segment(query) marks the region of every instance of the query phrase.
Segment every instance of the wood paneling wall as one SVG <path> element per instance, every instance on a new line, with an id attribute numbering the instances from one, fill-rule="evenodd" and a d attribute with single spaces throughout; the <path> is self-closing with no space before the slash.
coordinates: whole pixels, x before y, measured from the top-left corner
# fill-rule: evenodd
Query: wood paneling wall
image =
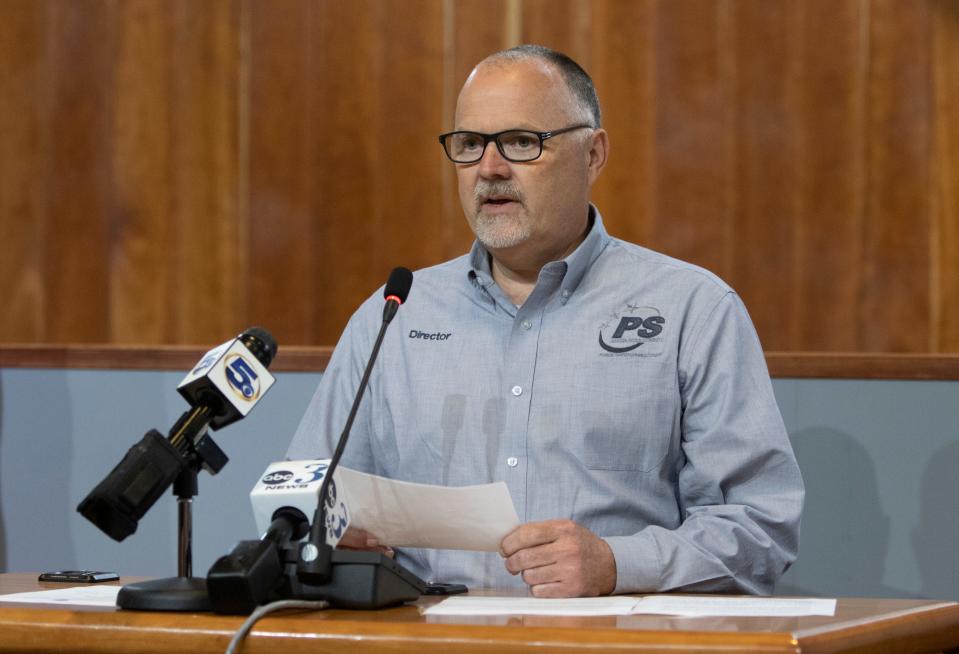
<path id="1" fill-rule="evenodd" d="M 612 141 L 611 161 L 594 194 L 612 233 L 708 267 L 729 281 L 745 298 L 767 350 L 959 353 L 959 4 L 953 0 L 657 0 L 0 0 L 0 342 L 206 344 L 220 341 L 250 324 L 264 324 L 286 345 L 333 344 L 355 306 L 379 285 L 393 265 L 425 267 L 464 252 L 472 241 L 458 206 L 453 172 L 434 137 L 450 126 L 458 89 L 473 64 L 491 51 L 522 42 L 538 42 L 566 51 L 592 71 Z"/>

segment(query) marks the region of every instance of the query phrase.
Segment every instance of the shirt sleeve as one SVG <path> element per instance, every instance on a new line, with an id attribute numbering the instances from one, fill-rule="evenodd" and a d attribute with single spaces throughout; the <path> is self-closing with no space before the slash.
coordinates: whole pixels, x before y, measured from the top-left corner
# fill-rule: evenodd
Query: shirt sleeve
<path id="1" fill-rule="evenodd" d="M 682 401 L 682 446 L 686 461 L 680 471 L 678 492 L 683 521 L 675 530 L 652 525 L 633 535 L 606 538 L 617 564 L 617 593 L 679 590 L 709 592 L 771 593 L 776 580 L 796 558 L 804 488 L 801 475 L 776 403 L 761 347 L 745 308 L 736 294 L 728 291 L 705 318 L 679 356 L 679 378 Z"/>
<path id="2" fill-rule="evenodd" d="M 331 458 L 346 422 L 366 364 L 366 360 L 372 350 L 373 338 L 369 337 L 368 320 L 365 316 L 368 307 L 364 304 L 351 319 L 337 344 L 310 403 L 294 435 L 286 454 L 288 460 Z M 342 464 L 351 468 L 367 472 L 374 472 L 374 464 L 370 446 L 370 388 L 361 404 L 351 431 L 349 445 L 344 452 Z"/>

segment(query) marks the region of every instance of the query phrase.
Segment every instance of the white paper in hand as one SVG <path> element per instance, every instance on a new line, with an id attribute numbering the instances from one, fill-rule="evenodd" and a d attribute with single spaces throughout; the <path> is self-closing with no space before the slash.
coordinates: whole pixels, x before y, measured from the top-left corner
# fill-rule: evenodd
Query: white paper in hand
<path id="1" fill-rule="evenodd" d="M 503 482 L 463 487 L 447 487 L 396 481 L 340 467 L 335 475 L 345 494 L 350 513 L 350 525 L 370 532 L 385 546 L 484 551 L 497 551 L 502 538 L 520 524 L 507 487 Z"/>

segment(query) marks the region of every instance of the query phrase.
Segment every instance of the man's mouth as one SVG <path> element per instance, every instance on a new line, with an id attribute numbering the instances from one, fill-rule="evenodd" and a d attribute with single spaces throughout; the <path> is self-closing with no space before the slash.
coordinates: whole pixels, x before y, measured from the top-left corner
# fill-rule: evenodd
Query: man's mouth
<path id="1" fill-rule="evenodd" d="M 484 200 L 483 204 L 498 205 L 504 205 L 512 202 L 516 202 L 516 200 L 511 198 L 505 197 L 492 197 Z"/>

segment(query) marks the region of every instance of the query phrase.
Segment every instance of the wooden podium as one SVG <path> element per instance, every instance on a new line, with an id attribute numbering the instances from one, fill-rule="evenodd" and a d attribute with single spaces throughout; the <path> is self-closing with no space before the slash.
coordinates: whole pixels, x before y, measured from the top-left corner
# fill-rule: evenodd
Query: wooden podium
<path id="1" fill-rule="evenodd" d="M 834 617 L 772 618 L 685 618 L 656 616 L 584 617 L 424 617 L 418 609 L 439 600 L 425 597 L 415 604 L 374 612 L 334 610 L 318 611 L 288 611 L 269 616 L 258 623 L 239 651 L 250 654 L 272 652 L 338 652 L 485 653 L 554 652 L 630 653 L 681 652 L 764 653 L 851 652 L 890 653 L 959 651 L 959 604 L 954 602 L 878 599 L 839 599 Z M 0 652 L 112 652 L 119 653 L 174 652 L 181 654 L 222 652 L 243 618 L 208 614 L 130 612 L 106 608 L 73 608 L 0 602 Z M 1 574 L 0 594 L 58 588 L 59 584 L 36 582 L 36 574 Z"/>

